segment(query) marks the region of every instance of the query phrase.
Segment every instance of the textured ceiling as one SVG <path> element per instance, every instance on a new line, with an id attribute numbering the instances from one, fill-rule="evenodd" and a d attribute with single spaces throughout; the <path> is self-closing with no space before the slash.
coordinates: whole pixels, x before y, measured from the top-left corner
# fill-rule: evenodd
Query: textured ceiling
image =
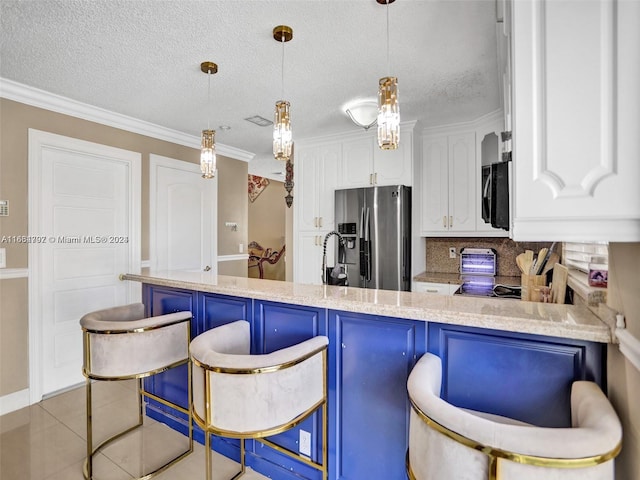
<path id="1" fill-rule="evenodd" d="M 251 163 L 271 168 L 271 129 L 248 123 L 243 119 L 257 114 L 272 120 L 274 103 L 280 98 L 283 88 L 281 80 L 282 46 L 271 37 L 274 25 L 289 24 L 294 30 L 294 39 L 284 46 L 284 97 L 290 101 L 294 140 L 356 129 L 341 108 L 355 98 L 375 98 L 378 78 L 390 73 L 398 77 L 402 121 L 420 120 L 424 127 L 474 119 L 499 107 L 496 55 L 495 0 L 399 0 L 389 6 L 390 69 L 386 60 L 386 8 L 371 0 L 211 0 L 207 1 L 119 0 L 0 0 L 0 77 L 196 136 L 209 122 L 216 129 L 218 142 L 257 154 Z M 207 108 L 207 76 L 199 71 L 201 61 L 216 61 L 220 71 L 211 78 L 211 108 Z M 230 125 L 230 131 L 220 131 L 219 125 Z"/>

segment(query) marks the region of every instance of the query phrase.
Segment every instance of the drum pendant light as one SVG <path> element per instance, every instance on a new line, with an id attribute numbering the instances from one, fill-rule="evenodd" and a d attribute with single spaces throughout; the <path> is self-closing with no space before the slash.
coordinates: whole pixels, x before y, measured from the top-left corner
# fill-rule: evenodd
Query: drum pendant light
<path id="1" fill-rule="evenodd" d="M 390 75 L 379 80 L 378 99 L 378 144 L 381 149 L 386 150 L 397 149 L 399 144 L 400 122 L 400 117 L 398 97 L 398 82 L 396 77 Z M 387 46 L 387 71 L 390 72 L 389 36 L 389 5 L 396 0 L 375 0 L 380 4 L 386 6 Z"/>
<path id="2" fill-rule="evenodd" d="M 281 72 L 282 80 L 282 99 L 276 102 L 275 106 L 274 121 L 273 146 L 273 153 L 276 160 L 287 161 L 291 158 L 293 141 L 292 136 L 290 120 L 290 103 L 284 99 L 284 44 L 293 38 L 293 32 L 292 28 L 285 25 L 281 25 L 273 28 L 273 38 L 282 43 L 282 68 Z"/>
<path id="3" fill-rule="evenodd" d="M 215 63 L 207 61 L 201 63 L 201 71 L 208 74 L 208 79 L 207 125 L 207 129 L 202 131 L 200 165 L 203 178 L 208 179 L 214 178 L 216 173 L 215 132 L 215 130 L 210 129 L 210 122 L 211 84 L 211 75 L 217 73 L 218 67 Z"/>

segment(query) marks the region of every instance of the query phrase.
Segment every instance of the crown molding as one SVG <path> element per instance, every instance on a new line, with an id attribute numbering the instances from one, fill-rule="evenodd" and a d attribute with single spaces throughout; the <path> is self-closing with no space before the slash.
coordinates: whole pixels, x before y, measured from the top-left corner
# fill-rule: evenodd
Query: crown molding
<path id="1" fill-rule="evenodd" d="M 200 138 L 192 135 L 94 106 L 0 77 L 0 97 L 89 121 L 158 139 L 196 149 L 200 149 Z M 251 161 L 255 154 L 244 150 L 222 144 L 216 142 L 216 153 L 223 156 L 247 162 Z"/>

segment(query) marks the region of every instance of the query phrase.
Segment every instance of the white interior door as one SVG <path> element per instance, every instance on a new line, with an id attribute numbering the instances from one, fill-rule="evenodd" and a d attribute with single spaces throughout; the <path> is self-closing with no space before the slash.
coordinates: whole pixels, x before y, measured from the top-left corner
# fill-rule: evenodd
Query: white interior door
<path id="1" fill-rule="evenodd" d="M 139 285 L 119 280 L 119 274 L 138 270 L 140 266 L 140 154 L 35 130 L 29 130 L 29 270 L 31 402 L 37 402 L 45 395 L 81 382 L 83 357 L 80 317 L 88 312 L 140 300 Z"/>
<path id="2" fill-rule="evenodd" d="M 215 273 L 217 269 L 217 237 L 216 233 L 217 217 L 217 177 L 210 179 L 202 179 L 199 165 L 152 154 L 150 158 L 150 266 L 157 270 L 203 270 L 209 268 Z"/>

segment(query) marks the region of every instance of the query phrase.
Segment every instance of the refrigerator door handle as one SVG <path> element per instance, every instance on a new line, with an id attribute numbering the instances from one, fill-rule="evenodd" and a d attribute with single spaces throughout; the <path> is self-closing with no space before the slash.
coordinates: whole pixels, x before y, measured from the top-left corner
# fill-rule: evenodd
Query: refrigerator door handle
<path id="1" fill-rule="evenodd" d="M 360 218 L 359 237 L 359 250 L 360 276 L 363 281 L 366 280 L 367 273 L 366 272 L 366 245 L 364 232 L 365 226 L 365 210 L 364 206 L 361 210 Z"/>
<path id="2" fill-rule="evenodd" d="M 364 238 L 366 242 L 369 242 L 370 238 L 370 232 L 369 217 L 370 211 L 368 207 L 367 207 L 365 215 L 365 223 L 364 234 Z"/>
<path id="3" fill-rule="evenodd" d="M 371 281 L 371 272 L 372 268 L 371 261 L 371 252 L 370 229 L 370 210 L 367 206 L 365 217 L 365 244 L 366 252 L 365 250 L 366 266 L 366 281 L 369 282 Z"/>

